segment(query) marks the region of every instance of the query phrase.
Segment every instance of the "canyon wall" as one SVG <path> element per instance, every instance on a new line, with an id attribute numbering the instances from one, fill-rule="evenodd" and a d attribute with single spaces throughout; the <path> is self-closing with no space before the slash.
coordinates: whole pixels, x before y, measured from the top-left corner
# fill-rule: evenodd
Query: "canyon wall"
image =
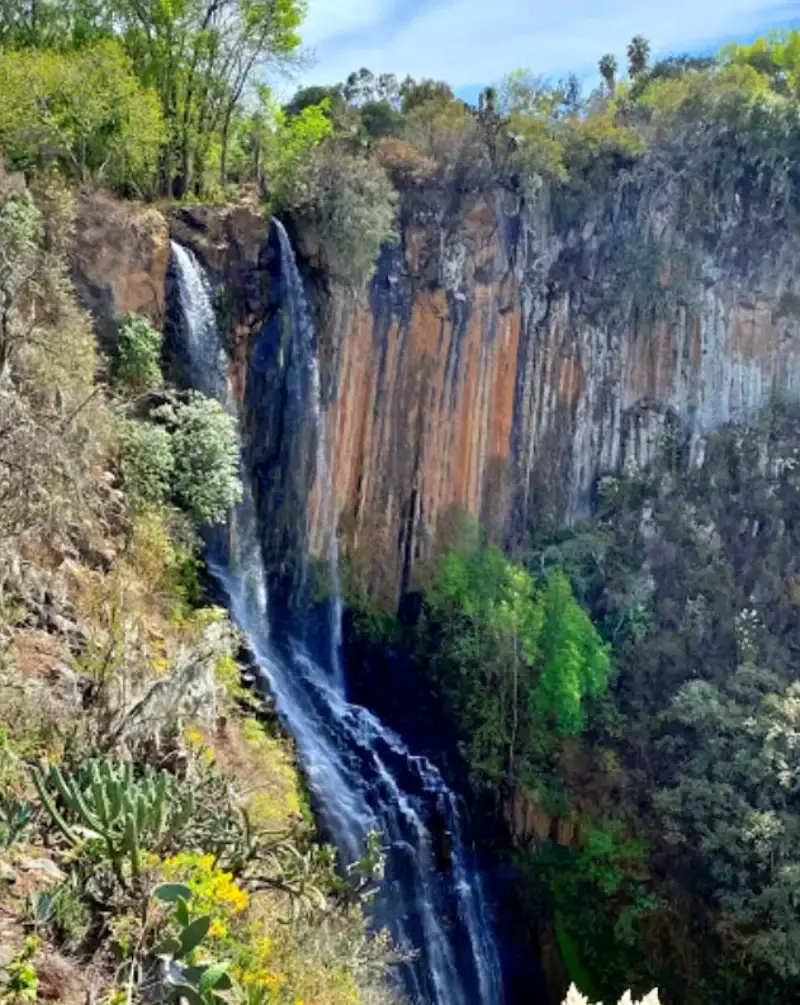
<path id="1" fill-rule="evenodd" d="M 461 511 L 478 516 L 493 540 L 513 549 L 536 523 L 547 518 L 576 519 L 590 512 L 600 474 L 648 464 L 658 450 L 673 448 L 688 465 L 702 463 L 706 433 L 727 421 L 751 418 L 778 393 L 800 394 L 800 247 L 788 220 L 771 212 L 775 199 L 739 186 L 726 193 L 717 180 L 647 161 L 644 167 L 584 196 L 565 223 L 563 208 L 541 195 L 530 202 L 504 188 L 475 193 L 434 190 L 403 192 L 399 243 L 384 250 L 370 289 L 357 294 L 327 281 L 317 235 L 288 220 L 317 325 L 334 507 L 344 552 L 358 581 L 388 603 L 416 583 Z M 246 374 L 253 343 L 265 324 L 281 331 L 276 237 L 264 212 L 245 207 L 194 207 L 176 211 L 166 220 L 152 209 L 93 197 L 79 203 L 73 270 L 79 291 L 106 336 L 129 309 L 147 313 L 157 322 L 168 315 L 168 235 L 191 247 L 209 272 L 230 350 L 232 388 L 247 402 Z M 271 377 L 273 411 L 280 408 L 286 377 Z M 293 430 L 277 413 L 270 428 Z M 286 358 L 276 334 L 274 365 Z M 322 543 L 327 528 L 312 525 L 312 534 Z"/>
<path id="2" fill-rule="evenodd" d="M 458 510 L 479 517 L 493 539 L 513 548 L 536 522 L 549 517 L 575 519 L 589 513 L 600 474 L 646 464 L 667 445 L 691 464 L 702 463 L 705 434 L 722 423 L 754 417 L 779 392 L 800 393 L 800 246 L 784 227 L 756 220 L 750 208 L 713 204 L 714 220 L 693 209 L 698 191 L 654 171 L 619 182 L 583 207 L 576 225 L 555 227 L 555 208 L 543 200 L 531 211 L 518 196 L 500 191 L 459 197 L 459 204 L 436 214 L 406 212 L 399 246 L 384 253 L 368 296 L 330 290 L 319 336 L 333 363 L 328 387 L 328 428 L 340 531 L 362 583 L 388 600 L 411 586 Z"/>

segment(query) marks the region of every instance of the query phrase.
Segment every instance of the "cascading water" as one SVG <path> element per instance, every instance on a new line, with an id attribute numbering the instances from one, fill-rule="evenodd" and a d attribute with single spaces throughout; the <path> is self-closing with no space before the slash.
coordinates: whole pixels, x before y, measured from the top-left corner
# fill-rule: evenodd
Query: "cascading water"
<path id="1" fill-rule="evenodd" d="M 259 485 L 245 471 L 246 498 L 233 517 L 228 542 L 222 547 L 209 546 L 209 566 L 226 592 L 232 615 L 247 634 L 258 665 L 266 677 L 280 712 L 295 740 L 323 820 L 346 865 L 361 857 L 369 832 L 379 832 L 387 849 L 385 880 L 375 906 L 378 923 L 389 926 L 398 944 L 414 952 L 405 969 L 408 992 L 419 1005 L 500 1005 L 502 999 L 500 968 L 480 876 L 473 865 L 464 840 L 457 798 L 428 759 L 411 754 L 401 739 L 364 708 L 348 703 L 339 682 L 312 656 L 310 644 L 293 629 L 270 631 L 264 557 L 254 501 Z M 286 423 L 290 433 L 305 435 L 298 424 L 297 405 L 304 402 L 307 420 L 314 426 L 318 504 L 325 515 L 331 506 L 314 334 L 289 238 L 277 224 L 280 288 L 291 330 L 279 343 L 266 331 L 258 337 L 248 378 L 248 402 L 257 402 L 268 370 L 267 362 L 277 354 L 284 363 L 291 396 Z M 218 352 L 208 350 L 210 319 L 214 319 L 207 282 L 197 282 L 197 261 L 177 247 L 174 260 L 190 355 L 200 346 L 196 366 L 198 373 Z M 327 547 L 333 584 L 338 584 L 335 543 Z M 340 617 L 338 596 L 331 606 L 334 620 Z M 338 636 L 333 633 L 332 644 L 338 662 Z M 272 338 L 272 348 L 258 344 Z"/>

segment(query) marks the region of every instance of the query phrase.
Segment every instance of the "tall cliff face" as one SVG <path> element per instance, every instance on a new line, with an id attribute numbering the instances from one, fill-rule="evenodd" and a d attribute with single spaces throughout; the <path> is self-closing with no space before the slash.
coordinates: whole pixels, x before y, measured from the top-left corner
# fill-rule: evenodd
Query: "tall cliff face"
<path id="1" fill-rule="evenodd" d="M 706 435 L 719 424 L 752 416 L 777 392 L 800 393 L 800 248 L 774 190 L 758 179 L 728 190 L 711 173 L 653 161 L 598 188 L 589 187 L 570 208 L 541 196 L 528 205 L 518 194 L 499 189 L 478 193 L 408 190 L 401 200 L 401 241 L 383 253 L 371 288 L 360 296 L 324 282 L 315 235 L 295 226 L 292 233 L 316 311 L 335 513 L 344 550 L 361 584 L 389 603 L 413 583 L 460 510 L 477 516 L 497 542 L 514 547 L 535 521 L 549 517 L 575 519 L 589 512 L 599 475 L 631 465 L 646 466 L 663 448 L 677 449 L 687 464 L 702 464 Z M 268 216 L 246 207 L 195 207 L 174 212 L 168 221 L 153 212 L 96 199 L 79 204 L 73 267 L 79 293 L 109 336 L 129 309 L 165 316 L 169 234 L 195 251 L 212 280 L 231 359 L 231 386 L 246 403 L 245 373 L 254 341 L 265 324 L 283 325 L 288 306 L 276 302 L 278 272 Z M 279 403 L 286 378 L 276 361 L 270 398 Z M 312 535 L 322 546 L 327 530 L 312 513 Z"/>
<path id="2" fill-rule="evenodd" d="M 519 197 L 498 191 L 460 198 L 455 208 L 440 197 L 437 212 L 405 211 L 401 245 L 385 252 L 367 297 L 330 291 L 320 337 L 332 360 L 328 384 L 329 439 L 342 537 L 364 585 L 389 600 L 414 582 L 413 570 L 432 555 L 456 508 L 479 517 L 496 541 L 514 545 L 534 521 L 547 517 L 575 519 L 589 512 L 599 474 L 629 465 L 646 466 L 665 446 L 680 450 L 687 463 L 702 464 L 705 435 L 719 424 L 752 416 L 778 392 L 800 393 L 800 243 L 762 212 L 763 193 L 703 196 L 705 186 L 682 181 L 652 165 L 634 177 L 619 178 L 599 196 L 585 202 L 573 225 L 557 224 L 560 207 L 542 202 L 530 210 Z"/>

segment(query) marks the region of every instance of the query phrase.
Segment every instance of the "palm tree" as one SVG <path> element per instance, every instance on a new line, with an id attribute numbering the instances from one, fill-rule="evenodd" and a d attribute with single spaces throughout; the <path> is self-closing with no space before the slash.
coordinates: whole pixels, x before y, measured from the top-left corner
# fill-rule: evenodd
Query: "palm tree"
<path id="1" fill-rule="evenodd" d="M 495 87 L 489 86 L 484 89 L 479 98 L 479 109 L 489 115 L 493 115 L 496 111 L 497 91 Z"/>
<path id="2" fill-rule="evenodd" d="M 598 65 L 600 73 L 606 85 L 608 91 L 612 94 L 615 92 L 616 84 L 617 60 L 613 54 L 608 53 L 601 58 Z"/>
<path id="3" fill-rule="evenodd" d="M 637 35 L 631 41 L 627 49 L 627 54 L 629 62 L 629 74 L 633 78 L 646 69 L 650 53 L 650 44 L 643 36 Z"/>

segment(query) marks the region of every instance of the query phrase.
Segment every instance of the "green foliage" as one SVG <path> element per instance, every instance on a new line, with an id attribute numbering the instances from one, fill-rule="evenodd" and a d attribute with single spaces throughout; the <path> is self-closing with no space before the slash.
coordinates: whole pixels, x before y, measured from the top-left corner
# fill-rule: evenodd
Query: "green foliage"
<path id="1" fill-rule="evenodd" d="M 17 841 L 21 840 L 30 826 L 33 820 L 31 808 L 28 804 L 19 800 L 12 795 L 5 796 L 0 791 L 0 849 L 8 849 Z"/>
<path id="2" fill-rule="evenodd" d="M 54 927 L 60 944 L 70 953 L 79 953 L 86 941 L 92 922 L 91 912 L 78 874 L 73 871 L 57 890 L 55 895 L 49 894 L 50 904 L 40 900 L 34 907 L 34 912 L 39 924 L 46 919 Z"/>
<path id="3" fill-rule="evenodd" d="M 380 139 L 387 136 L 397 136 L 401 134 L 403 129 L 405 120 L 402 114 L 395 110 L 388 101 L 372 101 L 363 105 L 360 110 L 362 126 L 369 137 L 373 139 Z"/>
<path id="4" fill-rule="evenodd" d="M 264 182 L 277 209 L 293 206 L 311 194 L 303 191 L 307 167 L 317 147 L 328 137 L 332 135 L 334 128 L 329 116 L 330 102 L 328 98 L 317 104 L 304 104 L 295 111 L 279 110 L 268 92 L 263 92 L 259 124 L 261 129 L 260 148 L 264 151 L 262 155 Z"/>
<path id="5" fill-rule="evenodd" d="M 164 427 L 134 419 L 124 419 L 118 424 L 119 458 L 120 468 L 125 488 L 135 503 L 161 505 L 169 498 L 173 487 L 174 461 L 172 438 L 169 431 Z"/>
<path id="6" fill-rule="evenodd" d="M 223 522 L 230 510 L 242 499 L 242 486 L 239 477 L 239 448 L 234 418 L 226 412 L 218 401 L 193 392 L 186 402 L 161 407 L 153 414 L 161 421 L 165 422 L 170 431 L 174 461 L 173 489 L 176 501 L 197 522 Z"/>
<path id="7" fill-rule="evenodd" d="M 190 913 L 191 889 L 184 884 L 159 884 L 153 889 L 152 896 L 163 903 L 174 904 L 172 921 L 175 933 L 156 947 L 155 956 L 166 965 L 166 1000 L 177 1002 L 185 1001 L 192 1005 L 227 1005 L 241 997 L 229 973 L 229 964 L 205 961 L 198 965 L 187 966 L 196 950 L 203 945 L 213 921 L 210 915 L 191 918 Z"/>
<path id="8" fill-rule="evenodd" d="M 74 846 L 91 839 L 101 840 L 118 879 L 126 886 L 128 871 L 132 880 L 137 881 L 141 874 L 142 849 L 155 851 L 168 846 L 187 825 L 194 811 L 195 803 L 192 789 L 179 793 L 171 776 L 163 770 L 157 774 L 148 768 L 141 777 L 135 777 L 132 763 L 96 760 L 83 763 L 75 773 L 64 775 L 58 766 L 52 766 L 46 774 L 37 769 L 32 769 L 32 778 L 41 802 L 58 831 Z"/>
<path id="9" fill-rule="evenodd" d="M 661 814 L 668 843 L 701 861 L 710 893 L 740 934 L 740 946 L 756 961 L 789 980 L 798 979 L 800 935 L 794 906 L 800 827 L 794 797 L 798 789 L 797 763 L 793 752 L 800 738 L 800 684 L 794 683 L 775 693 L 775 676 L 754 666 L 741 666 L 721 688 L 702 680 L 688 682 L 677 692 L 664 716 L 665 723 L 679 727 L 661 740 L 662 751 L 681 765 L 680 773 L 672 773 L 672 784 L 657 794 L 656 804 Z"/>
<path id="10" fill-rule="evenodd" d="M 217 401 L 193 391 L 186 399 L 159 406 L 151 414 L 152 421 L 121 419 L 118 428 L 120 468 L 127 491 L 138 505 L 162 505 L 172 500 L 196 522 L 222 522 L 241 498 L 242 488 L 239 476 L 239 450 L 235 421 Z"/>
<path id="11" fill-rule="evenodd" d="M 598 68 L 609 93 L 613 94 L 616 88 L 617 61 L 614 55 L 609 53 L 603 56 L 599 61 Z"/>
<path id="12" fill-rule="evenodd" d="M 156 184 L 166 194 L 198 193 L 209 184 L 207 165 L 215 162 L 217 187 L 226 185 L 231 139 L 254 77 L 270 62 L 287 64 L 300 43 L 298 28 L 305 10 L 299 0 L 239 0 L 221 5 L 211 0 L 167 6 L 155 0 L 139 3 L 117 0 L 110 4 L 72 0 L 27 5 L 21 0 L 8 0 L 0 16 L 0 32 L 4 53 L 0 61 L 0 142 L 14 160 L 32 166 L 55 158 L 70 173 L 98 179 L 126 190 L 150 192 Z"/>
<path id="13" fill-rule="evenodd" d="M 301 169 L 296 186 L 287 196 L 287 205 L 303 219 L 320 237 L 325 262 L 331 275 L 357 288 L 374 274 L 382 244 L 395 240 L 395 208 L 397 196 L 384 170 L 373 160 L 353 153 L 338 142 L 329 141 L 318 146 Z"/>
<path id="14" fill-rule="evenodd" d="M 771 87 L 779 93 L 796 98 L 800 97 L 800 29 L 793 28 L 785 31 L 778 31 L 757 39 L 749 44 L 732 44 L 723 48 L 721 58 L 724 64 L 750 67 L 769 78 Z"/>
<path id="15" fill-rule="evenodd" d="M 630 980 L 631 969 L 645 956 L 642 938 L 642 927 L 649 917 L 662 906 L 659 898 L 650 890 L 647 868 L 647 847 L 644 841 L 627 837 L 621 822 L 608 821 L 601 827 L 594 827 L 580 848 L 567 849 L 545 843 L 535 854 L 520 853 L 520 864 L 524 871 L 531 871 L 544 881 L 557 918 L 559 944 L 563 946 L 570 962 L 570 977 L 586 992 L 598 997 Z"/>
<path id="16" fill-rule="evenodd" d="M 409 77 L 401 84 L 401 110 L 406 116 L 416 108 L 431 102 L 448 103 L 454 101 L 454 94 L 451 87 L 445 82 L 427 78 L 420 81 L 416 81 Z"/>
<path id="17" fill-rule="evenodd" d="M 557 734 L 564 736 L 579 732 L 586 725 L 585 698 L 599 696 L 607 685 L 612 668 L 608 648 L 600 643 L 596 630 L 588 615 L 575 601 L 571 586 L 566 576 L 558 570 L 553 570 L 548 576 L 541 596 L 542 622 L 539 641 L 541 664 L 539 680 L 531 699 L 534 716 L 554 723 Z"/>
<path id="18" fill-rule="evenodd" d="M 131 314 L 125 321 L 118 332 L 113 372 L 116 380 L 131 392 L 139 393 L 159 387 L 163 380 L 160 363 L 163 334 L 151 326 L 148 319 Z"/>
<path id="19" fill-rule="evenodd" d="M 23 948 L 14 955 L 6 967 L 8 978 L 0 988 L 0 1001 L 5 1005 L 17 1005 L 21 1002 L 36 1002 L 38 996 L 39 980 L 36 968 L 33 962 L 39 948 L 39 940 L 34 936 L 29 936 L 25 941 Z"/>
<path id="20" fill-rule="evenodd" d="M 634 78 L 643 72 L 646 68 L 650 53 L 650 44 L 643 36 L 637 35 L 630 42 L 627 49 L 627 53 L 629 64 L 629 74 L 631 78 Z"/>
<path id="21" fill-rule="evenodd" d="M 29 169 L 55 161 L 71 176 L 81 181 L 93 180 L 124 189 L 129 187 L 146 192 L 153 190 L 159 148 L 164 138 L 164 126 L 155 96 L 138 82 L 127 56 L 115 41 L 103 41 L 86 49 L 64 54 L 39 50 L 0 51 L 0 146 L 13 167 Z"/>
<path id="22" fill-rule="evenodd" d="M 496 548 L 474 547 L 448 553 L 439 563 L 434 581 L 425 596 L 427 612 L 434 628 L 435 649 L 430 657 L 465 738 L 465 753 L 477 785 L 484 786 L 540 786 L 559 738 L 577 733 L 586 725 L 585 700 L 598 695 L 606 688 L 611 669 L 609 654 L 584 611 L 576 602 L 567 578 L 557 570 L 550 573 L 538 589 L 527 571 L 510 563 Z"/>

